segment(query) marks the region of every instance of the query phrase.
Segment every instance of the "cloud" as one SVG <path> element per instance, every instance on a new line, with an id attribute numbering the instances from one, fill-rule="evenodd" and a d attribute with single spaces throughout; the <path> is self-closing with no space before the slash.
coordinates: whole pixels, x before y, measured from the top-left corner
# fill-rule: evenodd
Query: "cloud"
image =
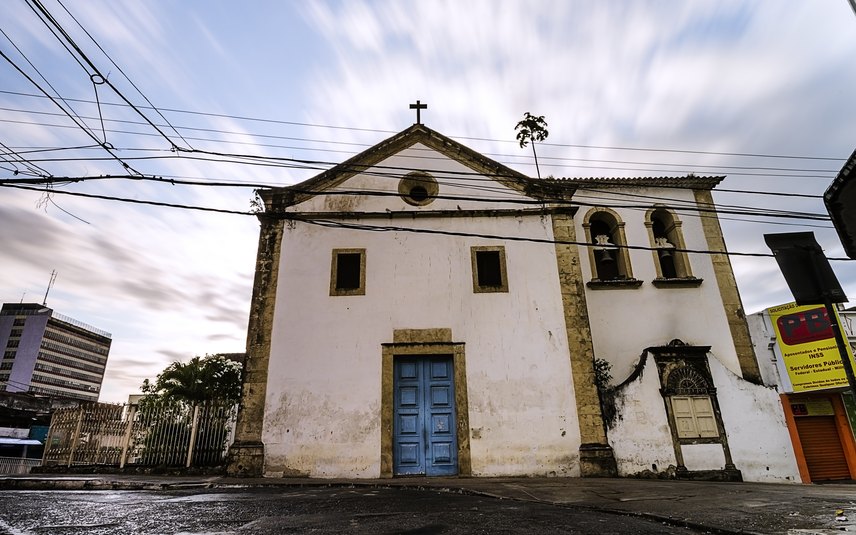
<path id="1" fill-rule="evenodd" d="M 168 349 L 158 349 L 157 353 L 165 356 L 172 362 L 179 362 L 187 359 L 190 356 L 185 353 Z"/>
<path id="2" fill-rule="evenodd" d="M 846 3 L 699 1 L 683 3 L 562 1 L 343 1 L 269 4 L 259 11 L 225 4 L 204 9 L 158 1 L 142 3 L 86 2 L 68 6 L 116 62 L 158 107 L 230 114 L 227 118 L 163 111 L 173 124 L 208 129 L 181 133 L 214 141 L 187 140 L 192 146 L 232 152 L 337 162 L 389 135 L 414 123 L 408 104 L 419 98 L 430 106 L 421 116 L 427 125 L 530 175 L 535 173 L 530 151 L 516 146 L 513 127 L 525 111 L 546 115 L 552 137 L 537 148 L 543 171 L 559 176 L 612 176 L 712 172 L 702 165 L 733 165 L 720 188 L 821 194 L 838 162 L 812 162 L 593 148 L 580 145 L 847 157 L 856 134 L 854 98 L 856 38 Z M 198 354 L 243 350 L 259 226 L 254 217 L 223 215 L 54 195 L 57 205 L 90 223 L 84 224 L 49 204 L 46 211 L 35 208 L 40 193 L 5 190 L 0 210 L 4 300 L 41 299 L 52 268 L 60 273 L 48 301 L 56 310 L 115 333 L 102 399 L 120 399 L 171 361 Z M 318 170 L 205 162 L 183 153 L 180 158 L 137 160 L 131 158 L 172 156 L 168 142 L 145 125 L 107 125 L 130 133 L 107 132 L 107 139 L 134 168 L 146 174 L 284 185 L 313 176 Z M 89 78 L 21 3 L 9 5 L 7 31 L 64 96 L 92 100 L 95 94 Z M 247 210 L 252 189 L 199 188 L 128 180 L 77 183 L 62 189 L 169 203 Z M 4 129 L 5 142 L 21 148 L 64 147 L 94 143 L 80 129 L 47 127 L 39 122 L 73 126 L 68 118 L 5 112 L 10 119 L 32 121 Z M 732 258 L 747 311 L 789 300 L 773 259 Z M 101 149 L 41 154 L 43 166 L 58 176 L 95 175 L 126 171 Z M 722 216 L 722 225 L 730 250 L 764 253 L 763 233 L 809 229 L 805 226 L 763 225 L 740 215 Z M 820 199 L 776 198 L 721 192 L 714 194 L 719 204 L 824 213 Z M 122 91 L 140 105 L 145 102 L 60 8 L 57 15 Z M 1 106 L 56 113 L 57 107 L 45 99 L 0 94 Z M 142 121 L 132 110 L 104 104 L 121 102 L 101 85 L 98 93 L 104 118 Z M 833 263 L 846 290 L 856 296 L 856 268 L 846 263 Z M 738 167 L 811 167 L 820 178 L 789 178 L 785 172 Z M 828 254 L 841 254 L 833 231 L 814 229 Z M 38 92 L 30 83 L 8 69 L 9 91 Z M 99 116 L 98 106 L 74 101 L 73 106 L 81 115 Z M 266 120 L 245 121 L 236 116 L 256 116 Z M 98 137 L 101 124 L 89 121 Z"/>

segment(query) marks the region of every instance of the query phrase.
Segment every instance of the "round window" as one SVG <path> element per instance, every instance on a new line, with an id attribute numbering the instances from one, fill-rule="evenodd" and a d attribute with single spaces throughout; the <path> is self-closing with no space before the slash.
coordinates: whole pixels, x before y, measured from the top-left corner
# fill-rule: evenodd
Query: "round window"
<path id="1" fill-rule="evenodd" d="M 415 206 L 423 206 L 433 202 L 439 190 L 439 186 L 436 180 L 432 176 L 424 172 L 418 171 L 407 174 L 399 183 L 398 191 L 404 201 L 409 204 Z"/>

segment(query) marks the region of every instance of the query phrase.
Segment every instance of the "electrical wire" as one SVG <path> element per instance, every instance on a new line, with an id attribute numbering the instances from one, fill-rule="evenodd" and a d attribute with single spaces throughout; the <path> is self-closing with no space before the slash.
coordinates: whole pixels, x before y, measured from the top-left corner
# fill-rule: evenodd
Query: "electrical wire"
<path id="1" fill-rule="evenodd" d="M 40 18 L 75 59 L 79 59 L 86 63 L 88 69 L 81 64 L 90 79 L 97 76 L 98 82 L 106 85 L 135 112 L 142 118 L 175 149 L 191 150 L 179 146 L 167 135 L 138 107 L 129 100 L 98 68 L 95 64 L 84 52 L 62 26 L 44 6 L 40 0 L 25 0 L 29 5 L 42 14 L 44 18 Z M 74 52 L 67 48 L 66 43 L 73 48 Z M 57 31 L 62 37 L 57 35 Z"/>
<path id="2" fill-rule="evenodd" d="M 86 126 L 85 123 L 82 124 L 70 113 L 54 98 L 43 89 L 39 84 L 8 57 L 1 49 L 0 56 L 4 59 L 24 77 L 47 97 L 58 107 L 85 133 L 108 152 L 114 160 L 118 161 L 126 170 L 137 172 L 133 168 L 116 155 L 114 153 L 106 143 L 102 143 Z"/>
<path id="3" fill-rule="evenodd" d="M 148 104 L 150 108 L 154 110 L 181 139 L 189 146 L 191 145 L 169 121 L 154 105 L 151 101 L 130 78 L 90 33 L 66 7 L 61 0 L 56 0 L 59 4 L 78 26 L 90 39 L 104 55 L 117 69 L 138 93 Z"/>
<path id="4" fill-rule="evenodd" d="M 76 111 L 62 96 L 59 92 L 23 52 L 5 31 L 0 28 L 0 31 L 3 35 L 21 56 L 39 76 L 55 94 L 68 108 L 73 115 L 79 119 L 81 123 L 85 123 L 78 113 Z M 62 116 L 60 113 L 56 115 Z"/>
<path id="5" fill-rule="evenodd" d="M 677 212 L 694 217 L 706 217 L 755 223 L 788 224 L 767 219 L 789 219 L 829 221 L 829 216 L 825 214 L 813 214 L 782 211 L 775 213 L 747 213 L 740 209 L 728 209 L 705 204 L 680 206 L 673 204 L 668 207 Z M 220 182 L 185 180 L 152 176 L 122 175 L 104 175 L 97 177 L 55 177 L 37 180 L 25 179 L 8 179 L 0 180 L 0 185 L 21 185 L 68 184 L 93 180 L 126 179 L 137 181 L 149 181 L 177 185 L 219 187 L 263 188 L 270 187 L 265 184 L 255 184 L 243 182 Z M 625 203 L 619 204 L 611 204 L 598 197 L 585 197 L 594 199 L 594 202 L 587 202 L 576 197 L 570 201 L 562 199 L 519 199 L 480 197 L 453 195 L 436 195 L 436 199 L 467 202 L 468 201 L 499 203 L 528 206 L 544 206 L 548 204 L 601 208 L 605 207 L 625 210 L 648 211 L 654 205 L 648 204 L 641 205 Z M 337 195 L 371 197 L 396 197 L 400 195 L 395 192 L 374 190 L 307 190 L 292 186 L 288 188 L 292 193 L 308 195 Z M 740 219 L 724 217 L 722 215 L 740 215 Z M 801 226 L 812 226 L 802 222 Z M 830 228 L 824 227 L 813 226 L 817 228 Z"/>
<path id="6" fill-rule="evenodd" d="M 748 170 L 811 173 L 831 173 L 831 176 L 816 177 L 833 179 L 837 169 L 811 169 L 787 167 L 710 165 L 693 163 L 643 162 L 643 161 L 543 156 L 539 159 L 561 162 L 613 163 L 618 164 L 670 167 L 677 167 L 684 170 L 677 172 L 685 174 L 687 169 L 732 170 Z M 171 124 L 165 125 L 157 125 L 185 130 L 268 139 L 276 139 L 352 146 L 364 148 L 372 147 L 367 143 L 341 142 L 308 138 L 233 131 L 218 129 L 193 127 L 186 125 L 175 126 Z M 186 138 L 200 141 L 217 142 L 270 148 L 351 154 L 356 154 L 351 151 L 290 145 L 283 145 L 194 137 Z M 519 158 L 526 161 L 500 162 L 507 164 L 529 164 L 533 157 L 526 155 L 515 155 L 500 153 L 484 152 L 480 154 L 494 158 Z M 39 115 L 62 116 L 58 113 L 1 107 L 0 110 L 31 115 Z M 149 124 L 144 122 L 119 119 L 107 119 L 108 122 L 139 125 Z M 610 167 L 545 164 L 551 167 L 574 167 L 608 169 Z M 121 130 L 108 130 L 117 133 L 145 135 L 157 135 Z M 644 172 L 673 172 L 668 170 L 637 168 L 635 169 Z M 415 158 L 439 160 L 442 156 L 419 156 Z M 27 122 L 24 124 L 38 124 L 42 126 L 63 126 L 34 122 Z M 414 148 L 420 151 L 434 153 L 431 148 Z M 99 120 L 100 117 L 83 116 L 84 119 Z M 777 173 L 773 175 L 764 174 L 758 176 L 781 176 Z M 806 176 L 804 175 L 786 175 L 790 176 Z"/>
<path id="7" fill-rule="evenodd" d="M 133 204 L 137 204 L 184 209 L 209 212 L 239 215 L 257 215 L 253 212 L 245 211 L 239 211 L 206 207 L 168 203 L 156 201 L 125 198 L 104 195 L 75 192 L 60 190 L 54 190 L 55 193 L 72 196 L 124 202 Z M 14 184 L 0 184 L 0 187 L 5 187 L 32 191 L 43 192 L 44 189 Z"/>
<path id="8" fill-rule="evenodd" d="M 314 160 L 301 160 L 290 158 L 284 158 L 264 157 L 256 155 L 249 155 L 216 151 L 210 151 L 195 149 L 187 149 L 179 147 L 170 141 L 173 148 L 181 152 L 194 153 L 202 154 L 206 156 L 212 156 L 219 158 L 218 162 L 223 163 L 250 163 L 258 165 L 258 160 L 267 161 L 274 161 L 286 167 L 297 167 L 292 164 L 282 164 L 283 161 L 294 162 L 300 163 L 299 167 L 306 169 L 319 169 L 318 165 L 328 165 L 332 166 L 337 164 L 330 162 L 325 162 Z M 828 217 L 818 214 L 809 214 L 790 212 L 782 212 L 771 214 L 766 208 L 764 213 L 759 215 L 766 217 L 773 216 L 808 218 L 816 218 L 821 217 L 828 220 Z M 72 46 L 90 65 L 97 73 L 97 70 L 93 64 L 62 29 L 54 20 L 54 25 L 57 26 L 58 30 Z M 146 120 L 146 124 L 153 126 L 157 129 L 157 125 L 153 123 L 143 114 L 126 98 L 114 88 L 114 89 L 121 98 L 126 101 L 126 104 L 136 111 Z M 766 168 L 760 167 L 757 169 L 772 169 L 802 171 L 826 171 L 824 170 L 803 170 L 791 168 Z M 722 166 L 734 169 L 746 169 L 752 167 L 746 166 Z M 629 162 L 640 165 L 659 165 L 655 163 L 641 162 Z M 78 159 L 49 159 L 45 161 L 72 161 Z M 41 6 L 42 11 L 45 11 L 38 0 L 32 0 L 35 5 Z M 747 153 L 733 153 L 733 154 L 745 156 L 750 155 Z M 682 166 L 686 164 L 659 164 L 666 165 Z M 153 159 L 159 157 L 143 157 L 138 159 Z M 45 13 L 45 17 L 50 20 L 52 19 L 49 14 Z M 603 160 L 609 162 L 622 162 L 618 160 Z M 162 137 L 166 137 L 162 131 L 157 130 Z M 804 178 L 808 175 L 799 175 L 798 178 Z M 749 207 L 750 210 L 759 210 L 759 208 L 755 208 Z M 168 123 L 171 128 L 176 129 L 171 123 Z M 627 170 L 635 170 L 637 169 L 616 168 Z M 302 150 L 311 150 L 313 149 L 298 148 Z M 583 159 L 565 159 L 568 160 L 585 160 Z M 761 155 L 760 156 L 769 157 L 772 155 Z M 212 161 L 206 158 L 202 158 L 203 160 Z M 87 160 L 94 160 L 91 158 L 84 158 Z M 688 151 L 698 153 L 701 151 Z M 667 151 L 664 149 L 656 149 L 658 150 Z M 723 213 L 728 213 L 721 210 L 719 211 Z M 746 173 L 752 175 L 757 173 Z M 101 105 L 97 100 L 96 104 Z M 315 165 L 310 166 L 309 162 Z M 138 135 L 144 133 L 134 133 Z M 554 160 L 560 160 L 558 157 Z M 715 166 L 706 166 L 710 168 Z M 599 169 L 604 167 L 595 167 Z M 490 188 L 481 188 L 485 190 Z M 35 162 L 40 160 L 32 160 Z M 380 167 L 376 165 L 372 167 Z M 222 160 L 226 158 L 229 160 Z"/>
<path id="9" fill-rule="evenodd" d="M 578 148 L 663 153 L 694 154 L 759 158 L 845 162 L 847 157 L 805 156 L 743 152 L 733 152 L 631 147 L 558 143 L 540 142 L 539 146 L 545 146 L 569 148 Z M 387 134 L 396 134 L 396 131 L 376 129 L 339 126 L 261 118 L 237 115 L 195 111 L 174 108 L 160 107 L 162 111 L 192 115 L 225 118 L 255 122 L 351 131 Z M 447 136 L 453 139 L 460 139 L 501 143 L 518 143 L 512 140 L 480 137 L 458 136 Z M 38 98 L 43 98 L 39 95 L 6 90 L 0 90 L 0 94 L 7 94 Z M 82 99 L 68 99 L 74 101 L 90 103 L 95 102 Z M 120 104 L 111 102 L 110 106 L 123 106 Z"/>
<path id="10" fill-rule="evenodd" d="M 184 139 L 190 140 L 211 142 L 258 147 L 275 148 L 313 152 L 319 152 L 343 154 L 354 156 L 354 152 L 334 149 L 279 145 L 229 140 L 228 141 L 190 136 L 185 136 Z M 669 173 L 683 175 L 688 173 L 669 169 L 626 167 L 618 167 L 599 165 L 594 166 L 573 164 L 542 164 L 546 167 L 630 171 L 646 173 Z M 766 173 L 732 172 L 728 176 L 741 176 L 813 179 L 833 180 L 834 175 L 829 175 Z M 57 128 L 75 128 L 68 125 L 61 125 L 31 121 L 0 119 L 0 122 L 6 122 L 16 124 L 27 124 Z M 113 129 L 106 129 L 107 132 L 152 137 L 160 137 L 159 134 Z M 219 154 L 219 151 L 210 151 L 199 149 L 193 149 L 182 152 L 209 154 Z M 240 155 L 232 152 L 232 157 L 266 158 L 275 159 L 277 157 L 253 155 Z M 410 156 L 411 159 L 441 160 L 442 157 Z M 512 165 L 517 162 L 500 161 L 504 166 Z M 724 168 L 728 166 L 697 166 L 695 167 Z M 693 165 L 684 165 L 684 169 L 694 169 Z M 684 164 L 661 164 L 678 167 Z M 334 162 L 324 162 L 330 166 L 338 165 Z M 644 165 L 659 165 L 654 163 L 640 163 Z M 607 161 L 605 160 L 591 160 L 595 161 Z"/>
<path id="11" fill-rule="evenodd" d="M 689 201 L 652 196 L 637 195 L 633 198 L 649 198 L 660 202 L 671 201 L 670 207 L 678 212 L 746 215 L 748 210 L 753 215 L 774 219 L 799 219 L 821 221 L 830 221 L 828 214 L 822 214 L 781 210 L 760 212 L 755 208 L 729 205 L 721 206 L 699 204 Z M 95 177 L 52 177 L 44 179 L 0 179 L 0 184 L 14 184 L 35 185 L 59 183 L 85 182 L 94 180 L 121 179 L 167 183 L 174 185 L 186 185 L 216 187 L 247 187 L 264 188 L 268 185 L 228 182 L 196 181 L 149 176 L 102 175 Z M 525 199 L 492 198 L 455 195 L 436 195 L 435 198 L 444 200 L 504 203 L 519 205 L 543 205 L 547 203 L 572 204 L 580 206 L 646 210 L 652 207 L 648 204 L 642 205 L 626 203 L 618 204 L 604 202 L 603 198 L 583 195 L 582 198 L 593 198 L 596 202 L 580 201 L 578 192 L 572 201 L 557 198 Z M 334 195 L 378 197 L 396 197 L 400 195 L 396 192 L 375 190 L 309 190 L 292 186 L 288 189 L 294 193 L 308 195 Z M 604 193 L 619 193 L 617 192 L 600 192 Z"/>
<path id="12" fill-rule="evenodd" d="M 19 165 L 28 170 L 24 173 L 43 177 L 50 175 L 47 171 L 24 158 L 18 153 L 10 148 L 0 141 L 0 149 L 3 149 L 0 153 L 4 161 L 14 166 L 13 172 L 16 175 L 22 172 L 19 169 Z"/>
<path id="13" fill-rule="evenodd" d="M 252 215 L 301 222 L 321 226 L 377 232 L 400 232 L 465 237 L 558 245 L 573 245 L 585 247 L 597 247 L 593 243 L 515 236 L 508 236 L 450 231 L 434 229 L 403 227 L 388 225 L 372 225 L 312 218 L 298 214 L 280 213 L 276 214 L 258 213 L 250 211 L 238 211 L 161 202 L 65 191 L 56 192 L 75 196 L 166 207 L 239 215 Z M 676 248 L 675 251 L 690 254 L 722 255 L 748 257 L 773 257 L 772 253 L 756 253 Z M 656 247 L 632 245 L 612 245 L 613 248 L 620 249 L 656 251 Z M 1 183 L 0 186 L 41 192 L 39 188 Z M 827 258 L 831 261 L 853 261 L 849 258 Z"/>
<path id="14" fill-rule="evenodd" d="M 74 196 L 157 206 L 239 215 L 254 215 L 294 221 L 299 221 L 313 225 L 379 232 L 405 232 L 425 234 L 431 234 L 524 242 L 592 247 L 597 245 L 585 242 L 573 241 L 552 240 L 540 238 L 492 235 L 487 234 L 447 231 L 432 229 L 401 227 L 382 225 L 372 225 L 342 222 L 325 219 L 315 219 L 298 214 L 280 213 L 274 214 L 247 212 L 162 202 L 66 191 L 56 192 Z M 683 249 L 677 249 L 675 251 L 698 254 L 720 254 L 736 256 L 773 257 L 768 253 L 748 253 Z M 658 249 L 652 247 L 624 245 L 614 245 L 613 248 L 621 248 L 653 251 Z M 0 183 L 0 187 L 7 187 L 35 191 L 41 191 L 41 189 L 27 186 Z"/>

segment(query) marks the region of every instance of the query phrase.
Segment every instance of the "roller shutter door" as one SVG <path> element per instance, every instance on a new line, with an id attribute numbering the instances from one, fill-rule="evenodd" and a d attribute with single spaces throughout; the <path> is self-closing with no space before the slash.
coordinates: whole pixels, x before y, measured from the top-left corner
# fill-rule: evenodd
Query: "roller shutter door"
<path id="1" fill-rule="evenodd" d="M 851 479 L 850 473 L 836 425 L 835 416 L 811 416 L 796 418 L 797 428 L 810 476 L 813 481 Z"/>

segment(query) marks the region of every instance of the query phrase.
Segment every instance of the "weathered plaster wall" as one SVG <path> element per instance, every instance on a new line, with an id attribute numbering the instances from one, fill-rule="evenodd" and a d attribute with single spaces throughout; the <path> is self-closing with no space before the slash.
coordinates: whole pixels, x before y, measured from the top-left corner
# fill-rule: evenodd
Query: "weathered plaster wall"
<path id="1" fill-rule="evenodd" d="M 741 372 L 710 258 L 703 254 L 688 254 L 693 276 L 703 279 L 703 283 L 697 288 L 657 288 L 650 282 L 657 276 L 652 252 L 648 250 L 629 250 L 633 277 L 644 282 L 639 288 L 588 289 L 586 296 L 589 306 L 595 356 L 609 361 L 613 366 L 613 376 L 619 378 L 628 376 L 636 359 L 644 348 L 663 345 L 676 338 L 690 345 L 711 346 L 713 354 L 735 373 Z M 627 244 L 651 247 L 648 232 L 644 224 L 645 210 L 613 208 L 623 220 Z M 691 191 L 657 188 L 636 188 L 608 190 L 633 194 L 636 204 L 649 197 L 651 206 L 659 199 L 677 199 L 686 203 L 696 202 Z M 708 246 L 698 217 L 680 211 L 678 216 L 682 222 L 682 233 L 688 249 L 707 250 Z M 603 204 L 618 205 L 628 202 L 626 195 L 603 195 Z M 587 282 L 593 278 L 588 254 L 581 254 L 583 275 Z M 582 222 L 587 209 L 582 208 L 576 216 L 578 237 L 585 237 Z M 575 197 L 592 194 L 579 190 Z"/>
<path id="2" fill-rule="evenodd" d="M 266 474 L 303 474 L 318 477 L 378 477 L 380 473 L 381 344 L 391 342 L 394 329 L 451 328 L 453 341 L 465 343 L 472 475 L 579 475 L 576 459 L 580 443 L 554 248 L 551 244 L 505 242 L 509 293 L 473 293 L 470 246 L 498 244 L 493 240 L 406 233 L 374 233 L 343 229 L 326 229 L 295 221 L 286 224 L 274 322 L 263 435 Z M 551 238 L 550 219 L 537 216 L 397 219 L 394 224 L 460 232 Z M 329 297 L 331 250 L 354 247 L 366 249 L 366 295 Z"/>
<path id="3" fill-rule="evenodd" d="M 708 355 L 708 361 L 715 387 L 733 462 L 746 481 L 799 482 L 798 472 L 778 394 L 774 388 L 759 386 L 746 381 L 723 366 L 713 355 Z M 661 472 L 676 464 L 673 442 L 656 367 L 653 358 L 649 356 L 639 377 L 615 390 L 614 397 L 617 416 L 609 430 L 609 439 L 615 453 L 620 475 L 625 476 L 639 475 L 646 471 Z M 719 470 L 725 468 L 725 458 L 722 446 L 718 444 L 685 445 L 681 448 L 685 467 L 689 470 Z"/>
<path id="4" fill-rule="evenodd" d="M 619 475 L 624 476 L 638 475 L 647 470 L 657 474 L 677 465 L 671 433 L 662 397 L 659 392 L 660 386 L 657 370 L 652 358 L 649 357 L 642 372 L 636 379 L 616 391 L 614 397 L 617 416 L 608 432 L 610 443 L 613 448 L 618 466 Z"/>
<path id="5" fill-rule="evenodd" d="M 390 196 L 337 195 L 326 194 L 317 196 L 297 205 L 291 210 L 305 212 L 374 212 L 397 211 L 416 212 L 429 210 L 508 209 L 527 207 L 526 205 L 513 205 L 506 202 L 490 202 L 483 199 L 520 200 L 531 202 L 530 198 L 517 191 L 507 188 L 485 176 L 477 175 L 473 170 L 458 162 L 447 158 L 421 144 L 417 144 L 383 161 L 376 167 L 354 176 L 328 191 L 332 193 L 339 191 L 365 191 L 397 193 L 398 183 L 408 169 L 430 169 L 430 175 L 439 182 L 439 197 L 460 197 L 455 199 L 439 198 L 425 206 L 412 206 L 396 195 Z"/>
<path id="6" fill-rule="evenodd" d="M 724 450 L 721 444 L 684 444 L 681 448 L 684 464 L 688 470 L 696 470 L 700 471 L 707 470 L 724 470 L 726 463 Z"/>
<path id="7" fill-rule="evenodd" d="M 711 374 L 717 389 L 717 396 L 725 425 L 734 465 L 742 472 L 744 480 L 763 482 L 800 482 L 799 475 L 779 396 L 775 388 L 755 385 L 744 380 L 722 365 L 712 357 L 709 361 Z"/>

